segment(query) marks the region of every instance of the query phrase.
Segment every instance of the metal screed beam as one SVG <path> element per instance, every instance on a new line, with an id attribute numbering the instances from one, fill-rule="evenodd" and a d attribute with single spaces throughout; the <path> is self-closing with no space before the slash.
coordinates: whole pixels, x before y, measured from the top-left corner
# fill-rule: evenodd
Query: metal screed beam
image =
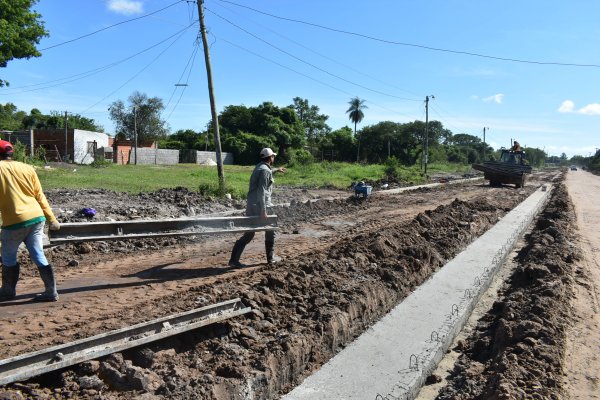
<path id="1" fill-rule="evenodd" d="M 0 386 L 19 381 L 74 365 L 82 362 L 141 345 L 205 326 L 250 312 L 252 308 L 246 307 L 238 298 L 224 302 L 161 318 L 69 343 L 14 357 L 0 361 Z"/>

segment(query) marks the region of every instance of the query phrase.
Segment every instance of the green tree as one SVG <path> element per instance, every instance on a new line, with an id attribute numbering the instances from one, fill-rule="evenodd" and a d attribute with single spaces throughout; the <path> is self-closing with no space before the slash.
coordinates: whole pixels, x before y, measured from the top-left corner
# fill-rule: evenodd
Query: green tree
<path id="1" fill-rule="evenodd" d="M 78 114 L 73 114 L 69 113 L 66 122 L 68 128 L 85 130 L 95 132 L 104 132 L 104 127 L 96 123 L 93 119 L 82 116 Z M 65 118 L 64 113 L 57 111 L 51 111 L 46 120 L 46 124 L 45 128 L 62 129 L 65 127 Z"/>
<path id="2" fill-rule="evenodd" d="M 348 103 L 350 106 L 346 112 L 348 114 L 349 118 L 354 124 L 354 132 L 355 138 L 357 133 L 357 124 L 363 120 L 364 116 L 363 110 L 368 108 L 365 104 L 365 100 L 363 100 L 358 97 L 354 97 Z M 357 139 L 357 157 L 356 161 L 358 162 L 360 157 L 360 135 Z"/>
<path id="3" fill-rule="evenodd" d="M 135 91 L 128 99 L 129 103 L 127 107 L 121 100 L 114 101 L 109 108 L 110 117 L 116 125 L 116 134 L 121 135 L 128 139 L 133 140 L 137 130 L 138 143 L 148 143 L 158 139 L 162 139 L 166 137 L 168 132 L 168 127 L 166 121 L 161 118 L 161 113 L 164 109 L 164 105 L 162 99 L 155 97 L 149 98 L 146 94 Z"/>
<path id="4" fill-rule="evenodd" d="M 308 100 L 296 96 L 293 100 L 294 104 L 287 107 L 294 109 L 298 117 L 304 128 L 308 144 L 312 147 L 316 147 L 321 139 L 331 131 L 331 129 L 326 123 L 328 116 L 320 113 L 319 107 L 314 105 L 310 106 Z"/>
<path id="5" fill-rule="evenodd" d="M 165 138 L 161 140 L 159 145 L 161 148 L 176 149 L 182 150 L 189 149 L 203 150 L 206 144 L 205 141 L 205 137 L 199 133 L 195 131 L 190 129 L 184 130 L 179 130 Z"/>
<path id="6" fill-rule="evenodd" d="M 32 129 L 36 128 L 38 129 L 42 129 L 46 128 L 46 123 L 49 116 L 42 114 L 40 110 L 35 108 L 30 111 L 29 115 L 25 116 L 22 121 L 22 128 L 27 129 Z"/>
<path id="7" fill-rule="evenodd" d="M 527 147 L 522 149 L 525 153 L 527 162 L 532 166 L 540 168 L 544 165 L 547 155 L 544 150 L 537 148 L 531 148 Z"/>
<path id="8" fill-rule="evenodd" d="M 324 138 L 320 142 L 320 158 L 324 160 L 335 161 L 333 160 L 350 162 L 354 160 L 355 152 L 355 140 L 351 127 L 346 126 L 337 130 L 327 133 Z"/>
<path id="9" fill-rule="evenodd" d="M 0 0 L 0 68 L 6 67 L 8 62 L 14 59 L 37 57 L 42 56 L 36 47 L 42 37 L 48 36 L 48 32 L 45 30 L 41 15 L 32 10 L 33 5 L 37 3 L 37 0 Z M 0 87 L 10 85 L 7 81 L 0 79 Z"/>
<path id="10" fill-rule="evenodd" d="M 17 130 L 21 128 L 23 119 L 28 115 L 23 111 L 19 111 L 16 106 L 12 103 L 7 103 L 4 105 L 0 104 L 0 130 L 5 130 L 12 131 Z"/>
<path id="11" fill-rule="evenodd" d="M 393 157 L 399 162 L 405 165 L 412 165 L 414 162 L 412 155 L 417 142 L 410 129 L 405 129 L 403 124 L 390 121 L 383 121 L 373 125 L 364 127 L 360 132 L 363 143 L 363 155 L 369 162 L 380 163 L 384 161 L 388 158 Z"/>
<path id="12" fill-rule="evenodd" d="M 270 102 L 264 102 L 257 107 L 235 106 L 227 106 L 219 116 L 219 122 L 225 150 L 233 152 L 236 159 L 241 163 L 246 163 L 245 151 L 251 151 L 253 155 L 252 163 L 255 162 L 260 148 L 248 149 L 240 143 L 245 139 L 251 140 L 256 147 L 261 143 L 270 143 L 269 147 L 274 147 L 278 154 L 277 161 L 287 161 L 287 151 L 291 148 L 299 148 L 306 142 L 303 127 L 294 109 L 286 107 L 281 108 Z M 255 141 L 255 137 L 263 138 Z"/>

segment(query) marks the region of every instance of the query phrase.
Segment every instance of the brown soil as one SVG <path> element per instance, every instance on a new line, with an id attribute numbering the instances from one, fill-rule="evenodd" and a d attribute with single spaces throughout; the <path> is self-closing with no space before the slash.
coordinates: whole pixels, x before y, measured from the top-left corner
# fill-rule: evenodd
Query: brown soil
<path id="1" fill-rule="evenodd" d="M 451 186 L 396 195 L 374 196 L 363 202 L 350 198 L 310 202 L 293 201 L 290 206 L 276 209 L 282 228 L 276 248 L 284 260 L 274 266 L 265 265 L 261 234 L 248 246 L 243 260 L 255 263 L 246 269 L 235 270 L 225 267 L 235 237 L 224 236 L 114 242 L 61 246 L 48 254 L 57 270 L 61 300 L 52 304 L 33 304 L 29 298 L 42 284 L 24 258 L 24 277 L 19 283 L 17 300 L 0 304 L 0 357 L 4 358 L 85 337 L 239 296 L 254 311 L 248 315 L 149 345 L 0 389 L 0 398 L 202 398 L 211 399 L 278 398 L 349 343 L 524 198 L 549 177 L 537 176 L 521 191 L 509 187 L 492 188 L 482 183 Z M 572 208 L 563 189 L 559 189 L 530 236 L 528 245 L 518 257 L 523 266 L 511 279 L 512 287 L 482 323 L 481 336 L 470 340 L 445 398 L 505 397 L 536 384 L 556 395 L 561 393 L 566 323 L 572 319 L 567 300 L 573 296 L 573 264 L 580 254 L 572 246 Z M 98 209 L 97 219 L 144 217 L 158 218 L 210 212 L 236 211 L 244 207 L 240 202 L 222 203 L 207 200 L 183 189 L 136 196 L 117 195 L 101 191 L 61 192 L 49 193 L 51 204 L 61 204 L 61 221 L 79 219 L 74 212 L 86 206 Z M 315 191 L 295 191 L 288 195 L 281 191 L 282 202 L 319 196 Z M 478 371 L 463 379 L 460 365 Z M 339 194 L 327 191 L 325 197 Z"/>

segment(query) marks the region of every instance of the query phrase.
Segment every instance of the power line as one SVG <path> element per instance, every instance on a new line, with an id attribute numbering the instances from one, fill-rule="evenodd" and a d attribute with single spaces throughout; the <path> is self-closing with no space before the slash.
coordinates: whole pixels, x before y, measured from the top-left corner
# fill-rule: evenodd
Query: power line
<path id="1" fill-rule="evenodd" d="M 391 86 L 402 91 L 415 96 L 421 96 L 408 90 L 401 88 L 396 85 L 382 80 L 378 78 L 365 73 L 363 71 L 341 62 L 333 57 L 330 57 L 317 51 L 310 47 L 305 45 L 274 30 L 244 16 L 245 20 L 250 21 L 262 28 L 310 52 L 319 56 L 336 64 L 344 67 L 356 73 L 388 86 Z M 228 7 L 221 5 L 224 9 L 229 11 L 235 14 L 240 15 L 240 14 Z M 414 100 L 419 102 L 422 100 L 418 100 Z"/>
<path id="2" fill-rule="evenodd" d="M 356 86 L 369 91 L 386 96 L 392 97 L 397 99 L 409 101 L 421 101 L 419 100 L 411 99 L 394 95 L 376 90 L 356 83 L 342 77 L 338 75 L 332 73 L 309 62 L 304 60 L 285 50 L 263 39 L 242 27 L 236 24 L 224 17 L 207 8 L 207 10 L 219 18 L 220 18 L 228 23 L 260 41 L 293 58 L 309 66 L 345 82 Z"/>
<path id="3" fill-rule="evenodd" d="M 176 103 L 169 114 L 166 119 L 168 121 L 173 113 L 177 108 L 179 103 L 182 98 L 185 91 L 187 87 L 193 67 L 195 59 L 199 49 L 199 43 L 197 41 L 192 55 L 188 61 L 188 63 L 186 66 L 186 70 L 189 64 L 189 69 L 187 77 L 185 83 L 178 99 Z M 165 108 L 167 108 L 169 104 L 171 99 L 169 99 L 169 102 Z M 183 74 L 183 73 L 178 82 L 179 83 Z M 184 71 L 185 73 L 185 68 Z"/>
<path id="4" fill-rule="evenodd" d="M 123 24 L 142 19 L 158 13 L 167 9 L 175 5 L 184 1 L 185 0 L 179 0 L 165 7 L 155 11 L 138 17 L 123 21 L 117 23 L 95 31 L 64 42 L 41 49 L 39 51 L 43 51 L 51 49 L 70 43 L 74 42 L 101 32 Z"/>
<path id="5" fill-rule="evenodd" d="M 11 87 L 5 88 L 5 91 L 12 91 L 12 93 L 0 93 L 0 96 L 12 95 L 34 91 L 47 89 L 69 83 L 92 76 L 116 66 L 148 51 L 156 47 L 187 30 L 197 23 L 195 22 L 178 31 L 166 38 L 134 54 L 122 59 L 100 67 L 70 76 L 36 84 L 27 85 L 18 87 Z M 29 89 L 15 92 L 14 90 L 29 88 L 36 87 L 38 88 Z M 58 82 L 60 83 L 53 84 L 53 83 Z"/>
<path id="6" fill-rule="evenodd" d="M 161 52 L 152 60 L 141 69 L 135 74 L 116 89 L 108 94 L 98 101 L 84 110 L 83 114 L 100 103 L 110 96 L 118 91 L 138 76 L 144 71 L 148 68 L 157 60 L 181 38 L 185 32 L 190 27 L 195 24 L 191 24 L 182 32 Z"/>
<path id="7" fill-rule="evenodd" d="M 350 96 L 354 96 L 356 94 L 351 93 L 332 85 L 289 67 L 250 50 L 246 47 L 238 45 L 226 39 L 219 37 L 219 39 L 235 47 L 267 61 L 304 77 L 337 91 Z M 380 108 L 402 116 L 409 117 L 407 118 L 411 119 L 415 117 L 401 113 L 397 111 L 373 102 L 369 100 L 366 100 L 370 103 Z"/>
<path id="8" fill-rule="evenodd" d="M 307 25 L 334 32 L 360 37 L 366 39 L 388 44 L 418 48 L 434 51 L 484 58 L 510 62 L 540 65 L 548 65 L 570 67 L 583 67 L 600 68 L 600 64 L 588 64 L 572 63 L 552 62 L 503 57 L 465 51 L 448 49 L 422 45 L 413 43 L 395 41 L 344 30 L 329 27 L 318 24 L 290 18 L 282 17 L 247 6 L 224 0 L 220 1 L 244 8 L 274 18 L 291 22 Z"/>

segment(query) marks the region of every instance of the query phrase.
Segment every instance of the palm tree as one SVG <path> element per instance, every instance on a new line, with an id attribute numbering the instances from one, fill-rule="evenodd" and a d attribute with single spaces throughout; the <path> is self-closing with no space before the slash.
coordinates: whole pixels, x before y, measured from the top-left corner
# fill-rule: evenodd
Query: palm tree
<path id="1" fill-rule="evenodd" d="M 363 109 L 369 108 L 364 104 L 366 100 L 363 100 L 358 97 L 353 97 L 349 102 L 350 106 L 346 112 L 349 114 L 349 118 L 354 124 L 354 133 L 356 138 L 357 132 L 357 124 L 363 120 L 364 116 Z M 360 147 L 360 137 L 358 137 L 357 162 L 359 161 Z"/>

